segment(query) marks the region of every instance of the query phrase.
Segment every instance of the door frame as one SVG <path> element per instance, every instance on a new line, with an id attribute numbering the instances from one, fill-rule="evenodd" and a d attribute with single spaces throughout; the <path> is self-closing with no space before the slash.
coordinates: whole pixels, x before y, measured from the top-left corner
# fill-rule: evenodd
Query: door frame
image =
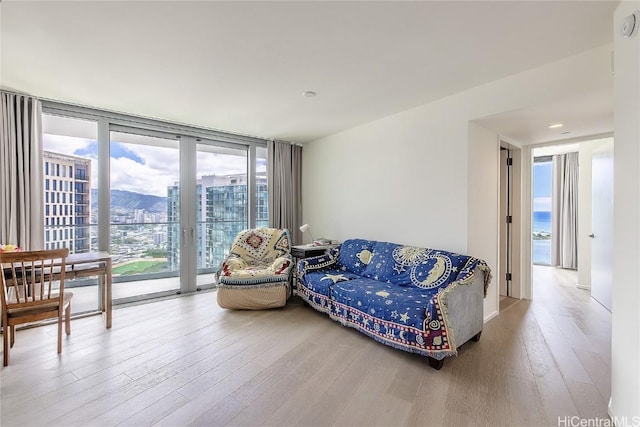
<path id="1" fill-rule="evenodd" d="M 533 205 L 532 201 L 533 197 L 533 150 L 536 148 L 585 142 L 588 141 L 614 137 L 613 132 L 586 136 L 538 144 L 526 145 L 522 147 L 522 166 L 521 171 L 522 187 L 522 195 L 521 204 L 522 208 L 521 233 L 521 257 L 520 261 L 521 269 L 521 298 L 531 300 L 533 297 L 532 285 L 533 281 L 532 270 L 532 225 Z"/>
<path id="2" fill-rule="evenodd" d="M 510 253 L 506 253 L 502 236 L 499 241 L 499 256 L 500 254 L 498 273 L 501 282 L 506 273 L 511 273 L 511 280 L 507 284 L 508 296 L 518 299 L 522 299 L 522 236 L 523 206 L 522 201 L 523 193 L 522 189 L 523 183 L 522 174 L 523 176 L 522 148 L 508 141 L 506 138 L 500 137 L 499 151 L 503 148 L 509 150 L 512 161 L 509 182 L 511 188 L 510 197 L 510 206 L 506 210 L 507 215 L 511 216 L 511 220 L 510 227 L 506 226 L 506 217 L 499 219 L 500 236 L 508 234 L 511 242 Z M 500 163 L 500 172 L 499 189 L 501 195 L 502 193 L 502 186 L 501 186 L 503 166 Z M 499 212 L 501 212 L 502 197 L 499 197 Z M 511 228 L 507 234 L 507 228 Z M 499 290 L 500 297 L 502 295 Z"/>

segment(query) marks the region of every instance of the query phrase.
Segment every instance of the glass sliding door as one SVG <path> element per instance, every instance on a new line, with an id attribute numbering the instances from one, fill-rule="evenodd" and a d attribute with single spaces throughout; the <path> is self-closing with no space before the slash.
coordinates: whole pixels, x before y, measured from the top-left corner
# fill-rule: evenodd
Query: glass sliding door
<path id="1" fill-rule="evenodd" d="M 143 295 L 180 291 L 181 236 L 180 227 L 180 147 L 178 138 L 150 132 L 139 133 L 111 130 L 110 135 L 110 251 L 113 257 L 113 294 L 115 300 L 126 300 Z"/>
<path id="2" fill-rule="evenodd" d="M 90 252 L 98 250 L 98 167 L 97 121 L 47 114 L 42 114 L 43 132 L 44 199 L 45 223 L 45 249 L 69 248 L 70 254 Z M 66 288 L 73 288 L 74 300 L 72 307 L 73 314 L 98 310 L 99 298 L 97 279 L 73 279 L 66 283 Z"/>
<path id="3" fill-rule="evenodd" d="M 267 148 L 260 146 L 256 148 L 256 158 L 255 162 L 256 166 L 256 172 L 255 176 L 256 188 L 255 204 L 256 208 L 256 227 L 269 227 L 268 202 L 268 193 L 267 170 Z"/>
<path id="4" fill-rule="evenodd" d="M 267 177 L 267 153 L 265 141 L 260 139 L 91 109 L 47 101 L 43 103 L 44 167 L 45 236 L 47 248 L 68 247 L 72 253 L 110 251 L 113 262 L 113 298 L 115 304 L 184 292 L 190 292 L 215 286 L 215 274 L 238 232 L 246 228 L 268 226 Z M 74 313 L 99 310 L 97 279 L 72 280 L 77 301 L 73 305 Z"/>
<path id="5" fill-rule="evenodd" d="M 198 140 L 196 146 L 196 234 L 197 280 L 198 288 L 214 284 L 214 272 L 218 270 L 221 262 L 228 252 L 233 241 L 238 232 L 249 227 L 248 148 L 234 148 L 217 143 Z"/>

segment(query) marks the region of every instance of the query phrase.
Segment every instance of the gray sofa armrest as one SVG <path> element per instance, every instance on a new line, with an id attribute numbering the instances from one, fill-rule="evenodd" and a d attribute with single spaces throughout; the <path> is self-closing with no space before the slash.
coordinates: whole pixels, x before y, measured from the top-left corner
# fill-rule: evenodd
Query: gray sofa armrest
<path id="1" fill-rule="evenodd" d="M 476 268 L 472 282 L 468 284 L 458 284 L 451 289 L 446 291 L 446 307 L 449 323 L 453 332 L 453 337 L 456 348 L 478 335 L 482 331 L 484 318 L 483 309 L 485 274 L 480 268 Z"/>

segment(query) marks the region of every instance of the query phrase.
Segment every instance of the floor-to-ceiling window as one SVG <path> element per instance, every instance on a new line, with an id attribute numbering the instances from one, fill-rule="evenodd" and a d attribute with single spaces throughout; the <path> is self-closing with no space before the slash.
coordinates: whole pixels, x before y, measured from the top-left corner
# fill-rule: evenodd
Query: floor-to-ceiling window
<path id="1" fill-rule="evenodd" d="M 97 122 L 93 120 L 45 114 L 43 118 L 43 155 L 44 177 L 45 249 L 68 248 L 71 254 L 98 250 L 98 216 L 97 193 L 98 189 Z M 97 280 L 84 279 L 69 282 L 67 286 L 76 294 L 72 308 L 74 314 L 98 309 L 98 297 Z"/>
<path id="2" fill-rule="evenodd" d="M 49 102 L 43 104 L 45 131 L 45 150 L 69 158 L 45 161 L 45 198 L 49 216 L 46 225 L 48 247 L 67 246 L 74 252 L 108 250 L 113 255 L 114 299 L 116 303 L 172 293 L 194 291 L 214 285 L 214 275 L 238 231 L 255 226 L 266 226 L 268 222 L 266 168 L 266 141 L 257 138 L 247 137 Z M 97 309 L 97 291 L 94 301 L 90 309 Z"/>
<path id="3" fill-rule="evenodd" d="M 233 240 L 238 233 L 249 226 L 249 198 L 248 151 L 246 147 L 235 148 L 218 144 L 213 141 L 200 141 L 196 145 L 196 226 L 196 240 L 198 281 L 199 285 L 210 283 L 212 278 L 211 272 L 217 270 L 221 262 L 228 253 Z"/>
<path id="4" fill-rule="evenodd" d="M 269 223 L 268 211 L 268 194 L 267 171 L 267 151 L 266 147 L 256 147 L 256 217 L 256 227 L 268 227 Z"/>
<path id="5" fill-rule="evenodd" d="M 533 245 L 533 264 L 551 265 L 551 241 L 552 219 L 551 215 L 552 205 L 551 201 L 552 183 L 552 156 L 534 157 L 533 172 L 533 225 L 532 229 Z"/>
<path id="6" fill-rule="evenodd" d="M 178 188 L 180 180 L 179 139 L 148 134 L 144 135 L 136 132 L 110 131 L 110 246 L 109 251 L 113 258 L 114 299 L 118 299 L 161 292 L 180 290 L 180 235 L 179 231 L 180 222 Z M 135 286 L 129 286 L 127 282 L 143 282 Z"/>

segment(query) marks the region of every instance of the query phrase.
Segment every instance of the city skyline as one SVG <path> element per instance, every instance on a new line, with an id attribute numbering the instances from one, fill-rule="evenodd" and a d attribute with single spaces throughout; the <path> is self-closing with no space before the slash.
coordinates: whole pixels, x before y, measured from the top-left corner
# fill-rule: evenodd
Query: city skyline
<path id="1" fill-rule="evenodd" d="M 134 262 L 140 263 L 127 274 L 150 274 L 174 272 L 179 270 L 181 236 L 179 227 L 180 221 L 180 192 L 176 185 L 165 186 L 165 196 L 156 196 L 139 193 L 134 197 L 119 195 L 116 199 L 124 199 L 119 209 L 112 209 L 110 216 L 110 251 L 116 265 Z M 91 201 L 91 192 L 89 188 L 91 172 L 89 158 L 78 149 L 71 155 L 48 150 L 44 150 L 45 242 L 48 248 L 69 247 L 72 253 L 83 253 L 91 250 L 98 240 L 95 217 L 96 209 Z M 197 217 L 194 232 L 198 269 L 211 269 L 219 265 L 238 232 L 248 226 L 248 181 L 245 173 L 222 175 L 205 175 L 197 181 Z M 256 176 L 256 218 L 260 225 L 267 225 L 267 193 L 266 172 L 258 172 Z M 156 208 L 153 213 L 139 206 L 139 199 L 152 197 L 163 201 L 164 215 Z M 111 189 L 117 192 L 129 190 Z M 156 202 L 151 207 L 158 207 Z"/>

